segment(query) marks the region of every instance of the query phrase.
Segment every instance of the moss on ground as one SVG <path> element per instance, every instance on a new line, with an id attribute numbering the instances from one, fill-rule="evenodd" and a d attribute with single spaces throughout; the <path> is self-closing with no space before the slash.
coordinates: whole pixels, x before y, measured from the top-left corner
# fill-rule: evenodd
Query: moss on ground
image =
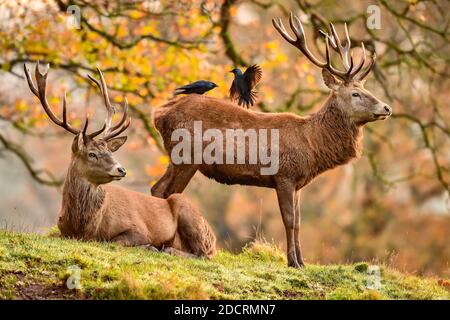
<path id="1" fill-rule="evenodd" d="M 369 264 L 363 263 L 344 265 L 307 265 L 303 270 L 297 270 L 287 267 L 284 255 L 277 247 L 269 244 L 256 243 L 244 249 L 242 253 L 237 255 L 221 251 L 212 260 L 186 259 L 140 248 L 126 248 L 110 243 L 85 242 L 63 239 L 54 236 L 47 236 L 0 231 L 0 299 L 61 299 L 65 298 L 92 299 L 450 299 L 450 292 L 438 283 L 437 279 L 429 279 L 406 275 L 381 265 L 381 291 L 367 289 L 369 278 Z M 81 270 L 81 289 L 67 289 L 66 282 L 72 275 L 70 266 L 78 266 Z"/>

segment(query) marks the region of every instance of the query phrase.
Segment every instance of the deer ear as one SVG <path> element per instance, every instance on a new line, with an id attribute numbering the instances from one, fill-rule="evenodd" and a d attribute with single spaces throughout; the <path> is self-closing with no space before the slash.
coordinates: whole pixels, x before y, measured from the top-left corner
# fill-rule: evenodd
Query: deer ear
<path id="1" fill-rule="evenodd" d="M 322 75 L 325 85 L 329 88 L 333 90 L 337 90 L 341 82 L 334 77 L 331 73 L 331 72 L 326 69 L 322 69 Z"/>
<path id="2" fill-rule="evenodd" d="M 72 152 L 75 153 L 79 152 L 83 147 L 84 145 L 84 140 L 81 133 L 78 133 L 73 140 L 72 147 Z"/>
<path id="3" fill-rule="evenodd" d="M 110 151 L 113 152 L 117 151 L 126 141 L 127 140 L 127 136 L 123 136 L 121 137 L 113 138 L 107 141 L 107 146 Z"/>

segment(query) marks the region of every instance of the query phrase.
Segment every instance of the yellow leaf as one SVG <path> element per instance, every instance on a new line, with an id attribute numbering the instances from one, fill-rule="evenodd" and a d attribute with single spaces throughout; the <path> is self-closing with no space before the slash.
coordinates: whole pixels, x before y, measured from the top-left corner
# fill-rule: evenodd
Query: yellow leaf
<path id="1" fill-rule="evenodd" d="M 134 19 L 138 19 L 142 17 L 143 15 L 144 14 L 136 10 L 134 10 L 130 12 L 130 17 Z"/>
<path id="2" fill-rule="evenodd" d="M 15 107 L 17 111 L 23 112 L 27 111 L 28 107 L 24 100 L 18 99 L 20 100 L 17 100 Z"/>
<path id="3" fill-rule="evenodd" d="M 160 156 L 158 160 L 159 160 L 159 162 L 163 165 L 168 165 L 169 163 L 169 157 L 167 155 L 164 155 Z"/>

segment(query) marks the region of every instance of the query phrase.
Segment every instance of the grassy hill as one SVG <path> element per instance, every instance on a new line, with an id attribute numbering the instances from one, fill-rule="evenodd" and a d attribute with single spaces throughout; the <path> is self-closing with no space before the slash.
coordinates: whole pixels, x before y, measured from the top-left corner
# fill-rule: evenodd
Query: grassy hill
<path id="1" fill-rule="evenodd" d="M 4 231 L 0 231 L 0 299 L 56 299 L 67 298 L 90 299 L 450 299 L 449 290 L 438 283 L 438 279 L 426 279 L 405 275 L 385 267 L 381 266 L 381 291 L 369 290 L 366 285 L 369 277 L 367 273 L 368 264 L 362 263 L 350 265 L 309 265 L 303 270 L 288 269 L 283 253 L 273 246 L 257 243 L 247 248 L 238 256 L 222 251 L 211 261 L 181 258 L 140 248 L 126 248 L 110 243 L 82 242 L 32 234 L 22 234 Z M 67 289 L 66 282 L 71 273 L 68 268 L 77 265 L 81 270 L 81 289 Z"/>

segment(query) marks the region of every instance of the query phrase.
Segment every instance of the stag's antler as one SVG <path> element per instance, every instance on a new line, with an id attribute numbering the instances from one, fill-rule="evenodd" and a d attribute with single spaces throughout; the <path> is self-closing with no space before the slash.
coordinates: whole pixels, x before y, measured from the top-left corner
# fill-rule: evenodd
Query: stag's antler
<path id="1" fill-rule="evenodd" d="M 131 118 L 128 115 L 128 103 L 126 98 L 124 99 L 123 104 L 124 113 L 120 121 L 116 125 L 112 126 L 112 118 L 115 113 L 115 110 L 110 101 L 107 86 L 102 71 L 98 68 L 97 68 L 100 78 L 100 82 L 92 76 L 88 74 L 88 78 L 95 83 L 100 90 L 102 95 L 104 99 L 105 106 L 107 111 L 107 115 L 104 127 L 102 131 L 105 130 L 104 134 L 103 139 L 108 140 L 119 135 L 128 128 L 131 122 Z"/>
<path id="2" fill-rule="evenodd" d="M 75 135 L 82 133 L 84 137 L 93 138 L 104 132 L 105 132 L 103 139 L 108 140 L 118 135 L 128 128 L 130 124 L 130 118 L 128 118 L 128 107 L 126 99 L 124 101 L 124 115 L 118 124 L 112 127 L 111 127 L 114 110 L 110 102 L 105 81 L 102 72 L 97 68 L 100 75 L 101 83 L 96 80 L 92 76 L 88 75 L 89 79 L 95 82 L 100 89 L 103 96 L 108 113 L 104 124 L 102 128 L 88 135 L 87 131 L 89 120 L 87 116 L 82 131 L 71 126 L 67 121 L 67 113 L 66 92 L 64 92 L 63 101 L 62 121 L 52 112 L 46 97 L 46 84 L 49 67 L 47 64 L 47 70 L 45 73 L 41 73 L 38 60 L 35 69 L 35 76 L 37 84 L 36 88 L 31 76 L 29 70 L 24 63 L 24 70 L 29 87 L 32 92 L 40 101 L 42 106 L 49 117 L 54 123 Z"/>
<path id="3" fill-rule="evenodd" d="M 294 46 L 298 48 L 312 63 L 321 68 L 326 69 L 336 76 L 345 81 L 349 81 L 353 79 L 362 80 L 370 71 L 374 65 L 375 57 L 375 53 L 373 56 L 367 69 L 365 70 L 359 76 L 358 74 L 364 66 L 366 57 L 364 43 L 361 44 L 362 52 L 361 58 L 356 67 L 354 65 L 352 52 L 350 50 L 351 44 L 348 32 L 347 26 L 345 23 L 345 45 L 341 42 L 339 37 L 333 24 L 330 23 L 330 34 L 322 31 L 321 32 L 325 37 L 326 52 L 325 55 L 327 61 L 323 62 L 318 59 L 312 54 L 307 45 L 305 33 L 300 19 L 291 12 L 289 22 L 290 22 L 290 26 L 296 37 L 294 40 L 287 32 L 280 18 L 272 20 L 274 26 L 284 39 Z M 338 70 L 331 65 L 330 46 L 339 54 L 343 62 L 344 71 Z"/>
<path id="4" fill-rule="evenodd" d="M 33 93 L 40 101 L 42 106 L 49 117 L 54 123 L 75 135 L 81 131 L 70 125 L 67 121 L 66 98 L 66 93 L 64 92 L 63 100 L 63 104 L 62 121 L 55 116 L 50 107 L 46 97 L 46 84 L 49 66 L 48 64 L 46 73 L 41 73 L 39 67 L 39 61 L 37 61 L 35 69 L 35 76 L 37 84 L 37 89 L 33 81 L 29 70 L 24 63 L 24 70 L 28 84 L 30 89 Z"/>

